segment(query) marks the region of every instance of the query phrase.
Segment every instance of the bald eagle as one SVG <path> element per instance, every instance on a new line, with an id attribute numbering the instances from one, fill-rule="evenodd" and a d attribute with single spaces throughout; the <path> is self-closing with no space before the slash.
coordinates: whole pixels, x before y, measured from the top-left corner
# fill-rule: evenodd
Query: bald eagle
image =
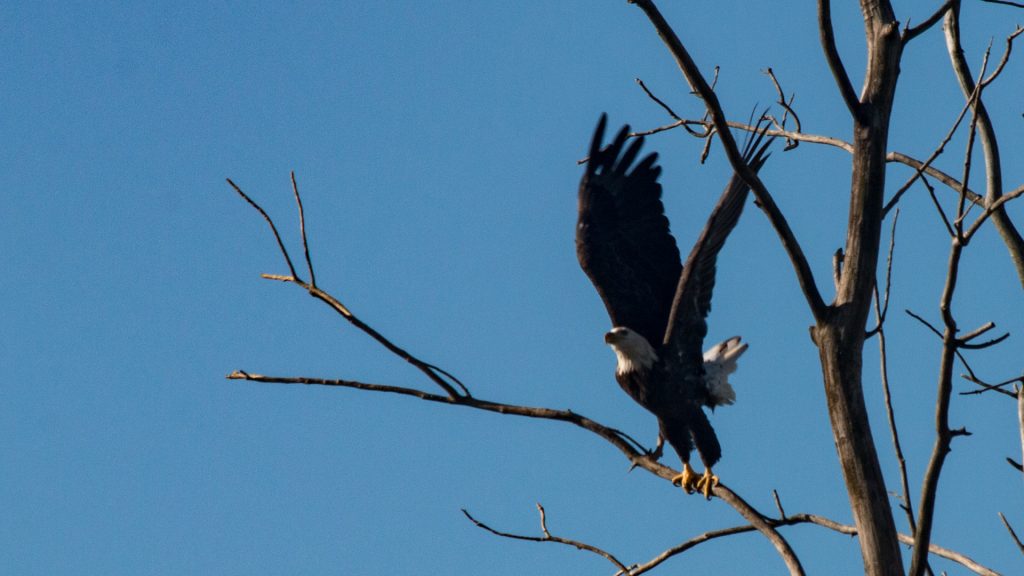
<path id="1" fill-rule="evenodd" d="M 748 346 L 735 336 L 702 353 L 715 278 L 716 258 L 741 214 L 749 189 L 738 175 L 732 176 L 684 265 L 664 214 L 656 153 L 649 154 L 633 166 L 643 143 L 642 136 L 625 148 L 629 127 L 625 125 L 608 147 L 601 148 L 607 117 L 602 115 L 592 140 L 587 167 L 580 185 L 576 245 L 579 262 L 605 304 L 613 327 L 604 337 L 617 356 L 616 379 L 625 392 L 658 418 L 660 438 L 668 441 L 684 463 L 682 473 L 672 480 L 689 493 L 700 490 L 707 498 L 718 481 L 710 469 L 721 457 L 721 446 L 703 408 L 732 404 L 736 394 L 727 380 Z M 763 130 L 745 145 L 744 160 L 756 171 L 764 162 L 771 139 L 762 144 Z M 689 457 L 695 446 L 706 468 L 700 477 L 690 468 Z"/>

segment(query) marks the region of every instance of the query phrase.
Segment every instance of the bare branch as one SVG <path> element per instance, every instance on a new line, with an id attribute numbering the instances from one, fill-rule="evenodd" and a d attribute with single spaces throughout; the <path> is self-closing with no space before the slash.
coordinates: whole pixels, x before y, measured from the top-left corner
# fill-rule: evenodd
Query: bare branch
<path id="1" fill-rule="evenodd" d="M 786 515 L 781 503 L 781 501 L 777 491 L 773 488 L 772 493 L 774 502 L 779 513 L 780 519 L 785 519 Z"/>
<path id="2" fill-rule="evenodd" d="M 931 164 L 934 160 L 944 152 L 946 146 L 950 141 L 959 127 L 966 114 L 971 108 L 971 104 L 978 95 L 976 91 L 969 100 L 964 104 L 951 127 L 935 149 L 925 162 L 920 166 L 915 169 L 915 172 L 909 180 L 894 193 L 892 198 L 886 204 L 883 210 L 883 217 L 897 204 L 903 195 Z M 955 190 L 965 196 L 965 185 L 966 179 L 959 181 L 959 187 Z"/>
<path id="3" fill-rule="evenodd" d="M 997 200 L 988 205 L 982 213 L 965 233 L 965 237 L 969 240 L 980 228 L 989 217 L 1003 209 L 1003 205 L 1023 195 L 1024 195 L 1024 187 L 1022 187 L 1002 196 Z"/>
<path id="4" fill-rule="evenodd" d="M 984 87 L 991 83 L 1001 74 L 1009 60 L 1012 50 L 1014 40 L 1021 34 L 1024 33 L 1024 28 L 1022 28 L 1018 25 L 1013 33 L 1010 34 L 1005 40 L 1005 49 L 1002 57 L 995 70 L 987 77 L 981 83 Z"/>
<path id="5" fill-rule="evenodd" d="M 921 169 L 927 174 L 943 183 L 947 187 L 955 191 L 965 190 L 969 199 L 975 204 L 984 204 L 984 198 L 968 188 L 962 183 L 950 175 L 920 161 L 916 159 L 899 152 L 889 152 L 886 158 L 887 162 L 897 162 L 903 164 L 916 170 Z M 885 211 L 891 210 L 891 207 L 887 204 Z"/>
<path id="6" fill-rule="evenodd" d="M 922 317 L 918 315 L 909 309 L 905 309 L 905 313 L 917 320 L 928 328 L 935 334 L 942 339 L 942 332 L 940 331 Z"/>
<path id="7" fill-rule="evenodd" d="M 739 496 L 720 483 L 714 490 L 714 494 L 730 505 L 742 515 L 753 527 L 759 531 L 772 543 L 776 550 L 783 559 L 792 575 L 802 575 L 804 572 L 799 559 L 788 543 L 774 527 L 770 520 L 755 509 Z"/>
<path id="8" fill-rule="evenodd" d="M 703 543 L 714 539 L 753 531 L 754 527 L 747 525 L 705 532 L 663 552 L 649 562 L 635 566 L 628 576 L 638 576 L 654 568 L 670 558 Z M 855 526 L 842 524 L 817 515 L 802 513 L 777 519 L 769 519 L 773 526 L 778 527 L 805 524 L 813 524 L 849 536 L 859 536 Z M 982 565 L 965 555 L 931 543 L 929 553 L 961 565 L 977 574 L 985 576 L 1000 576 L 997 572 Z M 913 545 L 914 541 L 911 536 L 900 533 L 897 537 L 902 544 Z"/>
<path id="9" fill-rule="evenodd" d="M 899 497 L 901 502 L 900 506 L 904 511 L 907 517 L 908 525 L 912 533 L 916 531 L 916 525 L 910 497 L 910 493 L 906 462 L 902 449 L 895 417 L 889 382 L 886 341 L 884 326 L 888 307 L 896 228 L 899 216 L 898 208 L 892 224 L 886 270 L 886 279 L 884 299 L 884 304 L 880 303 L 879 291 L 876 284 L 874 304 L 877 326 L 876 330 L 879 338 L 879 348 L 881 379 L 888 423 L 900 474 L 901 490 Z"/>
<path id="10" fill-rule="evenodd" d="M 318 288 L 295 278 L 264 274 L 263 278 L 294 284 L 308 291 L 310 295 L 325 303 L 358 329 L 362 331 L 382 345 L 389 351 L 414 366 L 444 390 L 451 397 L 457 397 L 461 395 L 441 376 L 448 373 L 444 371 L 436 369 L 433 364 L 428 363 L 414 356 L 394 343 L 355 315 L 337 299 L 328 293 Z M 460 387 L 466 396 L 470 395 L 468 390 L 456 379 L 455 384 Z"/>
<path id="11" fill-rule="evenodd" d="M 1006 5 L 1019 8 L 1024 8 L 1024 4 L 1007 0 L 982 0 L 980 1 L 988 3 Z"/>
<path id="12" fill-rule="evenodd" d="M 972 559 L 962 554 L 934 544 L 929 544 L 928 551 L 932 554 L 957 563 L 980 575 L 989 576 L 999 576 L 998 572 L 981 565 Z M 799 514 L 787 518 L 785 522 L 797 523 L 804 522 L 818 525 L 840 533 L 854 536 L 858 534 L 855 526 L 840 524 L 826 518 L 809 514 Z M 914 546 L 916 541 L 910 536 L 900 533 L 897 537 L 902 544 Z"/>
<path id="13" fill-rule="evenodd" d="M 635 82 L 639 85 L 646 95 L 666 111 L 669 115 L 669 116 L 678 121 L 682 119 L 666 103 L 652 93 L 647 87 L 641 78 L 635 78 Z"/>
<path id="14" fill-rule="evenodd" d="M 940 220 L 943 224 L 950 238 L 955 238 L 957 234 L 950 220 L 936 194 L 934 187 L 922 176 L 921 181 L 928 191 L 931 200 L 938 213 Z"/>
<path id="15" fill-rule="evenodd" d="M 304 252 L 305 258 L 310 276 L 310 286 L 316 286 L 314 270 L 311 261 L 305 223 L 305 219 L 303 206 L 294 171 L 290 173 L 293 192 L 297 205 L 300 223 L 300 231 Z"/>
<path id="16" fill-rule="evenodd" d="M 802 132 L 802 124 L 797 114 L 791 105 L 795 96 L 791 96 L 788 103 L 780 85 L 771 67 L 765 69 L 765 74 L 769 76 L 778 95 L 777 104 L 782 107 L 785 111 L 782 122 L 778 124 L 780 129 L 784 129 L 786 122 L 788 116 L 792 116 L 795 125 L 795 131 L 799 133 Z M 797 147 L 798 141 L 788 137 L 785 149 L 787 151 Z"/>
<path id="17" fill-rule="evenodd" d="M 990 347 L 998 344 L 1007 339 L 1011 335 L 1005 332 L 1002 336 L 979 343 L 966 343 L 961 339 L 958 347 L 962 349 L 974 350 L 978 350 Z"/>
<path id="18" fill-rule="evenodd" d="M 406 387 L 368 383 L 353 380 L 293 377 L 268 376 L 237 370 L 225 377 L 232 380 L 244 380 L 261 383 L 315 385 L 350 388 L 367 391 L 389 393 L 415 397 L 426 401 L 472 408 L 496 413 L 567 422 L 594 433 L 609 442 L 623 453 L 634 465 L 642 467 L 658 476 L 669 480 L 679 473 L 644 454 L 636 441 L 621 431 L 608 427 L 572 411 L 507 404 L 482 400 L 469 396 L 444 396 Z"/>
<path id="19" fill-rule="evenodd" d="M 1024 555 L 1024 543 L 1020 540 L 1015 532 L 1003 514 L 1000 511 L 998 514 L 1002 522 L 1008 531 L 1017 546 L 1019 551 Z"/>
<path id="20" fill-rule="evenodd" d="M 239 371 L 227 375 L 227 379 L 242 380 L 265 383 L 315 385 L 351 388 L 367 391 L 389 393 L 415 397 L 426 401 L 466 407 L 504 414 L 566 422 L 592 432 L 610 443 L 626 456 L 632 464 L 670 481 L 678 472 L 662 464 L 648 454 L 638 450 L 636 441 L 616 429 L 605 426 L 570 410 L 557 410 L 546 408 L 515 405 L 488 401 L 466 396 L 444 396 L 406 387 L 366 383 L 357 381 L 315 378 L 266 376 Z M 762 532 L 776 548 L 789 566 L 791 574 L 803 574 L 799 561 L 790 546 L 765 517 L 724 484 L 719 484 L 713 490 L 713 494 L 731 506 L 758 530 Z"/>
<path id="21" fill-rule="evenodd" d="M 643 10 L 670 51 L 694 92 L 703 100 L 733 169 L 751 189 L 779 236 L 795 270 L 799 283 L 814 317 L 818 319 L 824 315 L 826 306 L 819 292 L 810 267 L 800 246 L 787 221 L 757 175 L 744 161 L 734 139 L 728 129 L 729 125 L 716 96 L 674 31 L 651 0 L 630 0 Z"/>
<path id="22" fill-rule="evenodd" d="M 545 509 L 537 503 L 540 519 L 542 536 L 532 536 L 512 533 L 495 529 L 472 516 L 467 510 L 461 509 L 462 513 L 476 526 L 499 537 L 532 542 L 552 542 L 570 546 L 599 555 L 615 565 L 619 570 L 616 575 L 639 576 L 652 570 L 671 558 L 706 542 L 723 537 L 752 532 L 758 529 L 749 524 L 704 532 L 666 550 L 643 564 L 635 564 L 628 567 L 609 552 L 581 541 L 563 538 L 552 535 L 547 527 Z M 773 528 L 803 524 L 813 524 L 849 536 L 858 536 L 856 527 L 839 523 L 818 515 L 801 513 L 791 516 L 783 516 L 779 519 L 765 519 Z M 979 564 L 965 555 L 933 544 L 929 549 L 930 553 L 959 564 L 978 574 L 986 576 L 998 576 L 997 572 Z M 915 541 L 909 535 L 898 534 L 900 542 L 910 545 Z"/>
<path id="23" fill-rule="evenodd" d="M 983 101 L 979 98 L 975 99 L 969 96 L 978 91 L 962 48 L 960 40 L 959 21 L 960 2 L 957 0 L 945 16 L 944 26 L 947 48 L 954 73 L 960 85 L 962 93 L 968 101 L 974 100 L 978 121 L 979 133 L 984 153 L 986 173 L 986 204 L 990 205 L 997 201 L 1003 194 L 1002 186 L 1001 157 L 993 125 Z M 1007 248 L 1021 284 L 1024 288 L 1024 239 L 1001 206 L 991 215 L 996 229 Z M 1008 58 L 1012 41 L 1019 32 L 1015 32 L 1007 41 L 1008 45 L 1005 58 Z"/>
<path id="24" fill-rule="evenodd" d="M 972 116 L 968 131 L 968 138 L 965 147 L 963 166 L 963 175 L 960 181 L 965 183 L 970 181 L 970 175 L 972 167 L 973 149 L 977 133 L 978 119 L 978 107 L 972 107 Z M 957 216 L 953 223 L 958 241 L 966 243 L 966 239 L 963 232 L 963 221 L 970 210 L 965 210 L 966 196 L 961 189 L 957 205 Z M 982 86 L 979 82 L 972 98 L 968 100 L 969 105 L 980 101 Z M 981 75 L 983 76 L 986 68 L 990 52 L 986 50 L 984 54 Z"/>
<path id="25" fill-rule="evenodd" d="M 994 384 L 988 383 L 980 379 L 971 371 L 969 365 L 965 365 L 971 373 L 966 375 L 960 375 L 965 379 L 980 386 L 982 389 L 959 393 L 964 396 L 981 394 L 990 391 L 998 392 L 1012 398 L 1016 398 L 1017 394 L 1004 389 L 1011 384 L 1020 383 L 1024 383 L 1024 375 L 1016 377 Z"/>
<path id="26" fill-rule="evenodd" d="M 959 265 L 964 245 L 955 237 L 951 243 L 946 278 L 939 306 L 943 318 L 942 349 L 936 395 L 935 418 L 935 438 L 932 452 L 922 483 L 916 530 L 914 534 L 916 543 L 912 553 L 910 576 L 918 576 L 922 574 L 927 562 L 927 546 L 930 542 L 936 495 L 941 472 L 954 437 L 967 434 L 966 430 L 951 430 L 949 424 L 949 411 L 952 388 L 952 371 L 955 358 L 959 356 L 960 341 L 956 338 L 957 326 L 952 314 L 952 301 L 959 275 Z"/>
<path id="27" fill-rule="evenodd" d="M 546 518 L 544 508 L 538 503 L 536 505 L 540 515 L 540 519 L 543 536 L 539 537 L 519 535 L 500 531 L 494 529 L 476 519 L 465 509 L 461 510 L 464 515 L 478 527 L 498 536 L 513 539 L 537 542 L 552 542 L 575 547 L 580 550 L 591 552 L 605 558 L 619 569 L 622 573 L 629 574 L 629 569 L 611 554 L 597 547 L 575 540 L 567 539 L 551 535 L 546 525 Z"/>
<path id="28" fill-rule="evenodd" d="M 970 332 L 959 337 L 959 341 L 962 343 L 966 343 L 997 327 L 994 322 L 987 322 L 978 328 Z"/>
<path id="29" fill-rule="evenodd" d="M 830 0 L 818 0 L 818 20 L 820 41 L 826 58 L 842 98 L 850 113 L 855 119 L 861 116 L 861 104 L 854 89 L 840 57 L 836 46 L 831 18 Z"/>
<path id="30" fill-rule="evenodd" d="M 261 207 L 235 184 L 230 178 L 226 180 L 237 193 L 262 215 L 269 225 L 290 271 L 290 276 L 263 274 L 263 278 L 295 284 L 306 290 L 312 296 L 326 303 L 350 323 L 371 337 L 391 352 L 416 367 L 445 391 L 451 398 L 460 395 L 443 376 L 450 376 L 447 372 L 419 359 L 396 345 L 356 316 L 336 298 L 321 290 L 311 283 L 306 283 L 296 273 L 288 252 L 272 219 Z M 307 262 L 312 276 L 313 267 L 309 258 L 307 239 L 305 233 L 304 216 L 301 201 L 293 173 L 292 182 L 300 216 L 300 224 Z M 466 396 L 470 395 L 468 390 L 458 379 L 452 378 L 456 385 L 460 387 Z"/>
<path id="31" fill-rule="evenodd" d="M 896 210 L 891 227 L 890 239 L 886 262 L 885 285 L 883 294 L 880 294 L 876 279 L 874 290 L 874 305 L 876 316 L 876 327 L 868 331 L 866 337 L 870 338 L 876 333 L 881 332 L 887 316 L 891 286 L 895 240 L 895 234 L 899 216 L 899 209 Z"/>
<path id="32" fill-rule="evenodd" d="M 911 27 L 907 26 L 904 31 L 902 42 L 905 45 L 917 36 L 929 29 L 941 19 L 947 10 L 951 8 L 955 0 L 946 0 L 946 2 L 934 13 L 927 19 L 917 26 Z"/>
<path id="33" fill-rule="evenodd" d="M 285 259 L 291 275 L 291 278 L 298 279 L 293 264 L 273 221 L 263 208 L 244 192 L 228 177 L 227 183 L 248 203 L 259 212 L 269 225 L 276 240 L 279 248 L 282 254 Z"/>

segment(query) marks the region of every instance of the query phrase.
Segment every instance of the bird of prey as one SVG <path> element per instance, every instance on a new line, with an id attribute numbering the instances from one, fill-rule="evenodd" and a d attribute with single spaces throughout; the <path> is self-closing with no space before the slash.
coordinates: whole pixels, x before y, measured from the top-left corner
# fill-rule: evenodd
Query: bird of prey
<path id="1" fill-rule="evenodd" d="M 684 264 L 664 214 L 656 153 L 649 154 L 634 165 L 644 140 L 636 137 L 627 148 L 629 126 L 624 126 L 609 146 L 601 148 L 607 117 L 602 115 L 593 137 L 585 173 L 580 184 L 576 246 L 579 262 L 605 304 L 613 327 L 604 337 L 617 356 L 616 379 L 625 392 L 658 418 L 660 439 L 667 440 L 682 460 L 683 472 L 672 480 L 689 493 L 700 490 L 707 498 L 718 481 L 710 469 L 721 458 L 721 446 L 703 408 L 732 404 L 736 394 L 727 380 L 748 346 L 735 336 L 702 352 L 714 284 L 717 256 L 741 214 L 750 188 L 734 173 Z M 744 160 L 756 171 L 765 162 L 771 139 L 763 143 L 764 131 L 760 131 L 745 145 Z M 695 446 L 706 468 L 699 477 L 688 464 Z"/>

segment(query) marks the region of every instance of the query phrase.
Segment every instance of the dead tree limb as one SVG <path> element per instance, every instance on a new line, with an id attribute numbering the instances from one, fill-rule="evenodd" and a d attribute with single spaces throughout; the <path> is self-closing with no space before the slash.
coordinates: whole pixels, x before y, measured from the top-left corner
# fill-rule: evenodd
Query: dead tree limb
<path id="1" fill-rule="evenodd" d="M 495 535 L 506 538 L 536 542 L 551 542 L 571 546 L 581 550 L 593 553 L 606 559 L 618 568 L 620 574 L 631 574 L 630 569 L 623 564 L 614 556 L 601 548 L 576 540 L 553 536 L 547 528 L 546 514 L 542 505 L 538 503 L 536 506 L 539 512 L 542 536 L 525 536 L 496 530 L 473 517 L 467 510 L 462 509 L 462 513 L 476 526 Z"/>
<path id="2" fill-rule="evenodd" d="M 725 537 L 757 531 L 755 526 L 748 524 L 707 531 L 665 550 L 646 562 L 627 566 L 610 553 L 598 547 L 578 540 L 555 537 L 547 530 L 544 508 L 537 504 L 541 517 L 541 526 L 542 536 L 532 536 L 512 533 L 496 529 L 476 519 L 467 510 L 462 510 L 463 514 L 478 527 L 500 537 L 519 540 L 539 542 L 554 542 L 564 544 L 597 554 L 607 559 L 620 569 L 614 576 L 639 576 L 652 570 L 672 558 L 702 544 Z M 766 518 L 765 521 L 776 528 L 806 524 L 818 526 L 844 535 L 856 537 L 858 535 L 856 527 L 839 523 L 819 515 L 802 513 L 793 515 L 781 514 L 779 518 Z M 977 574 L 984 576 L 1000 576 L 997 572 L 980 564 L 964 554 L 933 544 L 928 548 L 931 554 L 959 564 Z M 902 544 L 913 545 L 914 541 L 912 537 L 901 533 L 897 536 Z M 1004 519 L 1004 523 L 1013 535 L 1012 529 Z"/>
<path id="3" fill-rule="evenodd" d="M 234 190 L 264 217 L 268 223 L 292 275 L 262 274 L 263 278 L 297 285 L 314 297 L 330 306 L 336 313 L 368 335 L 390 352 L 415 366 L 446 393 L 442 396 L 414 388 L 337 379 L 265 376 L 237 370 L 228 375 L 227 379 L 269 383 L 335 386 L 405 395 L 432 402 L 463 406 L 497 413 L 568 422 L 594 433 L 609 442 L 627 457 L 633 466 L 641 467 L 658 476 L 670 481 L 679 473 L 663 465 L 637 442 L 626 434 L 571 411 L 497 403 L 474 398 L 464 384 L 451 374 L 408 353 L 355 315 L 335 297 L 298 277 L 286 248 L 271 217 L 250 197 L 232 182 L 228 180 Z M 763 515 L 723 484 L 713 487 L 712 493 L 732 507 L 771 542 L 786 563 L 791 574 L 800 575 L 804 573 L 797 556 L 788 543 L 771 525 Z M 308 255 L 308 243 L 305 233 L 304 216 L 300 216 L 304 248 Z M 293 189 L 301 215 L 301 199 L 293 177 Z M 463 392 L 456 391 L 449 381 L 454 382 Z"/>
<path id="4" fill-rule="evenodd" d="M 978 129 L 984 155 L 986 174 L 986 204 L 994 204 L 1003 194 L 1003 186 L 1000 153 L 994 127 L 982 97 L 973 98 L 973 106 L 978 119 Z M 972 101 L 970 95 L 975 93 L 977 88 L 962 48 L 959 29 L 960 11 L 961 0 L 955 0 L 945 15 L 944 28 L 947 48 L 953 69 L 965 98 Z M 992 215 L 996 229 L 1006 246 L 1023 288 L 1024 288 L 1024 239 L 1008 217 L 1001 205 Z M 1004 60 L 1009 56 L 1013 39 L 1022 32 L 1018 30 L 1008 38 Z M 993 80 L 994 76 L 980 83 L 983 85 Z M 996 73 L 1002 70 L 1001 64 L 997 69 Z"/>

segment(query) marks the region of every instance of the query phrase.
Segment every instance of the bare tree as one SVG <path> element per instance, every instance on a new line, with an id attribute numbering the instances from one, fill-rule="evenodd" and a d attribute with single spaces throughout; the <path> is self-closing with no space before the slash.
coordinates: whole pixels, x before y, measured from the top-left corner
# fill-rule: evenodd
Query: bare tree
<path id="1" fill-rule="evenodd" d="M 978 393 L 1002 394 L 1020 405 L 1022 444 L 1024 440 L 1024 392 L 1009 388 L 1024 383 L 1024 374 L 993 383 L 981 378 L 966 358 L 969 351 L 1001 344 L 1007 335 L 983 339 L 995 326 L 990 322 L 964 333 L 957 324 L 953 296 L 963 279 L 959 265 L 975 234 L 990 222 L 996 228 L 1024 288 L 1024 241 L 1005 209 L 1008 202 L 1024 194 L 1024 185 L 1007 191 L 1002 181 L 1001 158 L 993 122 L 985 107 L 984 90 L 1002 75 L 1020 27 L 1007 35 L 1001 57 L 994 63 L 987 52 L 979 70 L 972 71 L 959 43 L 960 1 L 948 0 L 914 26 L 902 25 L 889 1 L 861 1 L 868 61 L 861 89 L 854 87 L 834 40 L 830 0 L 817 0 L 820 44 L 852 126 L 852 142 L 803 132 L 799 117 L 771 70 L 767 71 L 777 92 L 782 118 L 767 117 L 775 126 L 767 133 L 787 139 L 787 151 L 803 143 L 833 146 L 849 152 L 852 160 L 845 246 L 836 253 L 833 268 L 834 297 L 827 300 L 796 235 L 765 184 L 743 160 L 732 131 L 754 131 L 757 122 L 730 122 L 707 78 L 652 0 L 629 0 L 645 14 L 675 60 L 689 87 L 705 105 L 705 116 L 695 119 L 682 118 L 641 83 L 643 90 L 673 118 L 671 123 L 632 136 L 681 128 L 706 141 L 705 151 L 716 139 L 736 172 L 746 181 L 788 255 L 814 324 L 810 335 L 818 350 L 830 422 L 854 523 L 848 526 L 811 513 L 787 514 L 776 496 L 777 517 L 756 509 L 723 483 L 712 492 L 743 517 L 743 525 L 702 533 L 643 563 L 628 563 L 592 544 L 551 534 L 540 504 L 540 536 L 515 534 L 495 529 L 464 512 L 478 527 L 502 537 L 572 546 L 604 557 L 622 574 L 639 575 L 706 541 L 756 530 L 771 542 L 791 574 L 805 573 L 798 555 L 779 528 L 807 523 L 858 537 L 866 575 L 930 574 L 929 553 L 953 561 L 978 574 L 996 573 L 958 552 L 935 545 L 931 537 L 937 490 L 945 458 L 954 439 L 969 432 L 950 427 L 949 414 L 956 361 L 962 362 Z M 885 326 L 899 201 L 914 183 L 926 188 L 949 239 L 945 284 L 937 313 L 942 323 L 934 326 L 923 314 L 907 311 L 939 339 L 942 353 L 937 372 L 933 450 L 920 486 L 920 499 L 914 507 L 888 387 Z M 236 370 L 227 378 L 259 382 L 334 386 L 413 396 L 426 401 L 506 414 L 566 422 L 596 434 L 622 453 L 632 464 L 666 480 L 678 474 L 629 435 L 572 411 L 494 402 L 475 397 L 455 375 L 399 347 L 316 284 L 298 184 L 291 177 L 300 220 L 306 277 L 300 275 L 272 220 L 240 187 L 228 181 L 269 223 L 288 268 L 288 275 L 264 274 L 265 278 L 297 285 L 400 358 L 416 367 L 439 391 L 337 379 L 267 376 Z M 922 160 L 889 148 L 889 134 L 903 52 L 914 39 L 935 29 L 942 22 L 953 74 L 963 93 L 964 105 L 931 155 Z M 864 346 L 870 337 L 878 338 L 887 406 L 888 425 L 900 469 L 899 501 L 911 533 L 898 533 L 863 394 Z M 960 178 L 933 166 L 958 130 L 968 134 Z M 887 199 L 885 194 L 889 163 L 911 166 L 914 174 Z M 970 190 L 975 142 L 982 144 L 984 192 Z M 892 238 L 886 251 L 883 235 L 887 218 L 891 221 Z M 901 544 L 910 545 L 909 572 L 905 568 Z M 1004 517 L 1012 539 L 1024 549 Z"/>

